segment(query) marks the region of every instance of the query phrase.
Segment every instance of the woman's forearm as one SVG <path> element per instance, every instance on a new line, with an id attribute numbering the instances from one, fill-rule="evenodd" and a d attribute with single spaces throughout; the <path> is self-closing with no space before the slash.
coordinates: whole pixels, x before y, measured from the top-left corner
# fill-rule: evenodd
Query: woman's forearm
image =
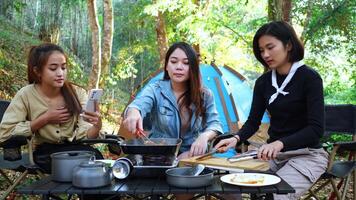
<path id="1" fill-rule="evenodd" d="M 209 130 L 204 132 L 198 137 L 203 137 L 207 139 L 207 141 L 209 141 L 215 138 L 218 134 L 215 132 L 217 131 Z"/>
<path id="2" fill-rule="evenodd" d="M 42 115 L 41 116 L 31 121 L 30 124 L 31 130 L 33 133 L 37 131 L 43 127 L 48 123 L 48 120 L 46 116 Z"/>
<path id="3" fill-rule="evenodd" d="M 101 131 L 101 125 L 100 127 L 98 126 L 93 126 L 89 129 L 88 129 L 87 133 L 87 137 L 90 139 L 94 139 L 98 137 L 99 135 L 100 129 Z"/>

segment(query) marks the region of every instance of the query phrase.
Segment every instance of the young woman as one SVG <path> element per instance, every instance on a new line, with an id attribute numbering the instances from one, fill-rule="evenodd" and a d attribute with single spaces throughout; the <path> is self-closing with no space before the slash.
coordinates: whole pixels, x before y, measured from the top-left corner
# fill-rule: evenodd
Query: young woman
<path id="1" fill-rule="evenodd" d="M 293 28 L 285 22 L 279 21 L 268 23 L 262 26 L 256 33 L 253 40 L 253 49 L 256 59 L 264 66 L 270 70 L 258 78 L 255 83 L 252 106 L 248 119 L 238 133 L 233 137 L 220 141 L 215 147 L 217 148 L 221 146 L 235 147 L 238 141 L 245 141 L 257 131 L 264 112 L 267 109 L 271 117 L 270 126 L 268 131 L 269 137 L 267 144 L 262 145 L 258 151 L 258 158 L 270 161 L 271 170 L 275 172 L 287 182 L 296 190 L 296 194 L 282 195 L 275 195 L 273 199 L 298 199 L 320 176 L 326 170 L 328 159 L 328 154 L 321 148 L 320 139 L 323 135 L 324 123 L 324 105 L 322 79 L 316 71 L 302 63 L 304 55 L 304 47 L 297 37 Z"/>
<path id="2" fill-rule="evenodd" d="M 0 143 L 15 135 L 21 135 L 33 137 L 35 147 L 34 156 L 34 161 L 43 169 L 47 172 L 50 172 L 50 154 L 56 152 L 67 150 L 88 150 L 95 151 L 97 157 L 102 158 L 100 154 L 94 149 L 89 146 L 81 145 L 73 145 L 72 142 L 85 138 L 97 138 L 102 125 L 99 112 L 85 112 L 81 115 L 83 105 L 85 104 L 87 96 L 85 90 L 75 86 L 66 80 L 67 74 L 67 58 L 61 47 L 53 44 L 43 44 L 34 47 L 30 50 L 28 58 L 28 76 L 29 84 L 21 89 L 15 96 L 11 102 L 4 115 L 0 127 Z"/>
<path id="3" fill-rule="evenodd" d="M 218 118 L 218 114 L 215 106 L 212 92 L 208 89 L 202 86 L 198 58 L 192 47 L 186 43 L 179 42 L 172 45 L 166 53 L 163 80 L 158 81 L 146 87 L 144 91 L 128 106 L 125 115 L 124 125 L 131 133 L 135 134 L 138 129 L 143 129 L 143 124 L 142 120 L 149 112 L 152 123 L 152 132 L 148 137 L 155 138 L 182 138 L 183 141 L 180 150 L 179 158 L 190 157 L 206 153 L 208 141 L 212 139 L 218 134 L 223 132 Z"/>

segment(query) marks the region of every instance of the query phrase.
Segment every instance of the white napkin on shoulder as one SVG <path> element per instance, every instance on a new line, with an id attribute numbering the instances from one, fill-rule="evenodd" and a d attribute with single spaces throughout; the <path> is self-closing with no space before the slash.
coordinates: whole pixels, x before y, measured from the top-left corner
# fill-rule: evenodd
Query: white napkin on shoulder
<path id="1" fill-rule="evenodd" d="M 305 64 L 301 61 L 298 62 L 294 62 L 292 65 L 291 69 L 288 74 L 286 78 L 283 82 L 281 86 L 282 87 L 278 87 L 277 81 L 276 78 L 276 71 L 274 68 L 272 71 L 272 85 L 275 89 L 276 87 L 276 92 L 272 95 L 271 96 L 269 100 L 269 104 L 270 104 L 276 99 L 279 94 L 283 94 L 284 96 L 290 93 L 288 92 L 283 91 L 286 86 L 290 81 L 299 67 L 300 67 Z"/>

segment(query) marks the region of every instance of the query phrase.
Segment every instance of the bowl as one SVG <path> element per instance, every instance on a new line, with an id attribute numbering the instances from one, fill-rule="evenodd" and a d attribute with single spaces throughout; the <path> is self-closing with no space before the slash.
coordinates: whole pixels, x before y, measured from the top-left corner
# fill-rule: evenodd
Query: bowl
<path id="1" fill-rule="evenodd" d="M 214 176 L 213 170 L 208 168 L 205 168 L 202 173 L 196 176 L 191 175 L 187 175 L 191 169 L 191 167 L 176 167 L 178 168 L 173 168 L 166 170 L 166 179 L 168 184 L 175 187 L 186 188 L 191 188 L 202 187 L 207 186 L 212 184 Z"/>

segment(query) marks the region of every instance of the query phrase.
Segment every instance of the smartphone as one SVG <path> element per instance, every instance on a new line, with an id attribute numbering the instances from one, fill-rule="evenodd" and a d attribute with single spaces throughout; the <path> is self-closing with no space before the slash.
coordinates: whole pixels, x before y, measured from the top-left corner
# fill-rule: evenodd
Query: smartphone
<path id="1" fill-rule="evenodd" d="M 103 90 L 101 89 L 91 89 L 89 93 L 88 100 L 87 102 L 84 110 L 88 112 L 95 112 L 96 110 L 95 103 L 93 102 L 99 102 L 100 99 L 103 94 Z"/>

